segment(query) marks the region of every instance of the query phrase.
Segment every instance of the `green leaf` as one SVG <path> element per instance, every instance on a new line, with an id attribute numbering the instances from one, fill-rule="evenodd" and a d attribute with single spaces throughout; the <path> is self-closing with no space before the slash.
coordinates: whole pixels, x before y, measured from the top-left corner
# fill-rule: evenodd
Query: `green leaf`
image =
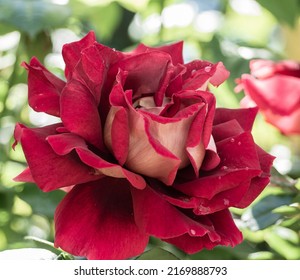
<path id="1" fill-rule="evenodd" d="M 298 0 L 283 0 L 285 1 L 279 0 L 257 0 L 262 6 L 268 10 L 276 17 L 278 21 L 282 23 L 286 23 L 292 27 L 295 25 L 299 12 Z"/>
<path id="2" fill-rule="evenodd" d="M 261 251 L 257 252 L 254 253 L 250 254 L 249 253 L 248 259 L 253 260 L 269 260 L 276 259 L 276 258 L 274 254 L 274 253 L 267 251 Z"/>
<path id="3" fill-rule="evenodd" d="M 272 212 L 275 213 L 283 215 L 289 217 L 300 214 L 300 209 L 299 204 L 296 208 L 296 206 L 290 206 L 284 205 L 282 206 L 281 206 L 273 210 Z"/>
<path id="4" fill-rule="evenodd" d="M 169 252 L 161 248 L 157 247 L 152 249 L 151 249 L 148 251 L 147 251 L 138 257 L 137 260 L 177 260 L 180 259 L 176 257 L 176 256 Z"/>
<path id="5" fill-rule="evenodd" d="M 241 219 L 247 227 L 254 231 L 260 230 L 266 228 L 271 225 L 277 222 L 282 216 L 281 214 L 272 212 L 274 209 L 279 207 L 283 205 L 288 205 L 292 202 L 293 196 L 289 195 L 268 195 L 259 201 L 254 205 L 243 213 Z"/>
<path id="6" fill-rule="evenodd" d="M 295 242 L 296 241 L 295 237 L 297 234 L 293 231 L 289 229 L 281 227 L 280 228 L 279 230 L 275 228 L 275 230 L 266 232 L 265 237 L 265 239 L 269 246 L 276 252 L 282 256 L 287 259 L 300 259 L 300 246 L 299 241 L 296 245 Z"/>
<path id="7" fill-rule="evenodd" d="M 57 27 L 62 26 L 69 17 L 71 13 L 70 8 L 66 5 L 62 5 L 56 4 L 52 1 L 48 0 L 13 0 L 15 1 L 7 0 L 0 0 L 0 22 L 7 24 L 16 28 L 21 31 L 26 33 L 33 37 L 38 33 L 43 30 Z"/>

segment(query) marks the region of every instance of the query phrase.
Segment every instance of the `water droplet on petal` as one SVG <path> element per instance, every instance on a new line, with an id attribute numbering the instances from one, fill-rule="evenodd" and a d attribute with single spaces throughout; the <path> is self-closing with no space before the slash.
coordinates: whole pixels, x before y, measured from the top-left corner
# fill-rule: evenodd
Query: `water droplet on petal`
<path id="1" fill-rule="evenodd" d="M 218 179 L 221 180 L 221 176 L 218 176 Z"/>
<path id="2" fill-rule="evenodd" d="M 240 140 L 238 143 L 239 147 L 241 144 Z"/>
<path id="3" fill-rule="evenodd" d="M 210 213 L 211 210 L 210 207 L 206 207 L 202 205 L 200 205 L 194 210 L 195 214 L 200 215 L 206 214 Z"/>
<path id="4" fill-rule="evenodd" d="M 249 167 L 247 167 L 244 169 L 248 171 L 249 169 Z"/>
<path id="5" fill-rule="evenodd" d="M 235 142 L 235 140 L 236 139 L 232 138 L 231 137 L 230 142 L 234 143 L 232 142 Z"/>
<path id="6" fill-rule="evenodd" d="M 227 166 L 223 166 L 222 165 L 221 170 L 227 170 L 229 168 Z"/>
<path id="7" fill-rule="evenodd" d="M 204 69 L 204 71 L 208 73 L 209 72 L 210 72 L 212 67 L 210 66 L 206 66 Z"/>
<path id="8" fill-rule="evenodd" d="M 196 233 L 197 232 L 193 229 L 191 229 L 190 232 L 191 235 L 195 235 Z"/>
<path id="9" fill-rule="evenodd" d="M 229 200 L 227 199 L 223 199 L 224 205 L 227 206 L 229 205 Z"/>

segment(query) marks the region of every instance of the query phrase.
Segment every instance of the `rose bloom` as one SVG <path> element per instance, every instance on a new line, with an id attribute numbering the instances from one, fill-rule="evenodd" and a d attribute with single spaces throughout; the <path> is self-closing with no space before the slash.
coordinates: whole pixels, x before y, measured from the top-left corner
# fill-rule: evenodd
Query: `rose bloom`
<path id="1" fill-rule="evenodd" d="M 241 78 L 237 80 L 238 85 L 236 91 L 244 90 L 246 95 L 240 104 L 244 107 L 249 107 L 258 106 L 261 112 L 264 116 L 267 122 L 278 128 L 283 134 L 300 134 L 300 64 L 294 61 L 286 60 L 277 62 L 266 60 L 258 60 L 260 59 L 250 61 L 250 66 L 251 74 L 243 74 Z"/>
<path id="2" fill-rule="evenodd" d="M 173 245 L 191 255 L 204 248 L 211 249 L 218 245 L 234 246 L 242 242 L 242 235 L 235 224 L 228 207 L 246 207 L 255 199 L 268 183 L 273 158 L 254 143 L 251 133 L 251 129 L 257 109 L 215 109 L 215 96 L 208 89 L 208 83 L 218 87 L 229 75 L 223 64 L 197 60 L 184 64 L 182 56 L 182 42 L 155 48 L 140 44 L 132 52 L 122 52 L 111 49 L 96 42 L 94 33 L 90 32 L 82 40 L 64 45 L 63 54 L 66 66 L 65 72 L 66 82 L 51 74 L 35 57 L 28 64 L 23 63 L 28 72 L 29 105 L 35 110 L 62 118 L 60 123 L 38 128 L 30 128 L 18 123 L 15 129 L 15 145 L 20 141 L 29 167 L 15 179 L 19 181 L 34 182 L 45 192 L 67 187 L 68 191 L 55 211 L 55 245 L 72 254 L 93 259 L 126 259 L 142 254 L 151 235 Z"/>

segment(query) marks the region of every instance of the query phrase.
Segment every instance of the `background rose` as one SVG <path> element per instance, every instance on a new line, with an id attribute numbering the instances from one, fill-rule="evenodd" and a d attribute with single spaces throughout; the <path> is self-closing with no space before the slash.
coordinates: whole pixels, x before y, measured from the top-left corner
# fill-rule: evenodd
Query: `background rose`
<path id="1" fill-rule="evenodd" d="M 250 204 L 269 182 L 269 173 L 273 158 L 256 146 L 250 133 L 256 110 L 252 109 L 238 110 L 215 109 L 215 98 L 207 89 L 209 83 L 217 86 L 229 76 L 222 63 L 213 64 L 205 61 L 182 62 L 182 43 L 152 49 L 141 44 L 133 52 L 123 53 L 98 44 L 93 33 L 79 41 L 64 46 L 63 53 L 66 64 L 66 82 L 55 77 L 34 58 L 28 64 L 24 64 L 28 71 L 29 103 L 32 109 L 61 117 L 62 123 L 40 128 L 28 128 L 20 124 L 15 127 L 15 142 L 21 142 L 29 167 L 15 180 L 35 182 L 44 192 L 67 186 L 71 189 L 55 212 L 56 236 L 55 245 L 73 254 L 85 256 L 91 259 L 120 259 L 132 257 L 144 251 L 150 234 L 177 246 L 188 253 L 193 253 L 204 248 L 212 248 L 217 245 L 236 245 L 243 239 L 232 219 L 228 207 L 244 207 Z"/>
<path id="2" fill-rule="evenodd" d="M 246 95 L 242 102 L 242 106 L 247 107 L 258 106 L 267 121 L 279 129 L 283 134 L 300 134 L 300 66 L 297 62 L 289 60 L 281 61 L 277 62 L 265 60 L 252 60 L 250 63 L 251 74 L 243 74 L 239 80 L 237 90 L 243 89 Z"/>

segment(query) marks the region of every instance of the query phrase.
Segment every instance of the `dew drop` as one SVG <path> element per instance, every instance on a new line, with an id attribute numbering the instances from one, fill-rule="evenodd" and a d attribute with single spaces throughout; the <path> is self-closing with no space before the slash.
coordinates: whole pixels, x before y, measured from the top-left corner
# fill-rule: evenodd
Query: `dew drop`
<path id="1" fill-rule="evenodd" d="M 197 232 L 193 229 L 191 229 L 190 232 L 191 235 L 195 235 L 196 233 Z"/>
<path id="2" fill-rule="evenodd" d="M 240 140 L 238 143 L 239 147 L 241 144 Z"/>
<path id="3" fill-rule="evenodd" d="M 210 213 L 211 210 L 210 207 L 206 207 L 202 205 L 199 205 L 194 211 L 197 215 L 201 215 Z"/>
<path id="4" fill-rule="evenodd" d="M 221 170 L 227 170 L 229 168 L 227 166 L 223 166 L 222 165 Z"/>
<path id="5" fill-rule="evenodd" d="M 218 179 L 221 180 L 221 176 L 218 176 Z"/>
<path id="6" fill-rule="evenodd" d="M 229 204 L 229 200 L 227 199 L 223 199 L 223 202 L 225 206 L 228 206 Z"/>
<path id="7" fill-rule="evenodd" d="M 245 170 L 249 170 L 249 167 L 246 167 Z"/>
<path id="8" fill-rule="evenodd" d="M 210 72 L 212 67 L 210 66 L 206 66 L 204 69 L 204 71 L 208 73 L 209 72 Z"/>
<path id="9" fill-rule="evenodd" d="M 231 137 L 230 142 L 234 143 L 236 141 L 234 140 L 236 139 L 232 138 Z"/>

